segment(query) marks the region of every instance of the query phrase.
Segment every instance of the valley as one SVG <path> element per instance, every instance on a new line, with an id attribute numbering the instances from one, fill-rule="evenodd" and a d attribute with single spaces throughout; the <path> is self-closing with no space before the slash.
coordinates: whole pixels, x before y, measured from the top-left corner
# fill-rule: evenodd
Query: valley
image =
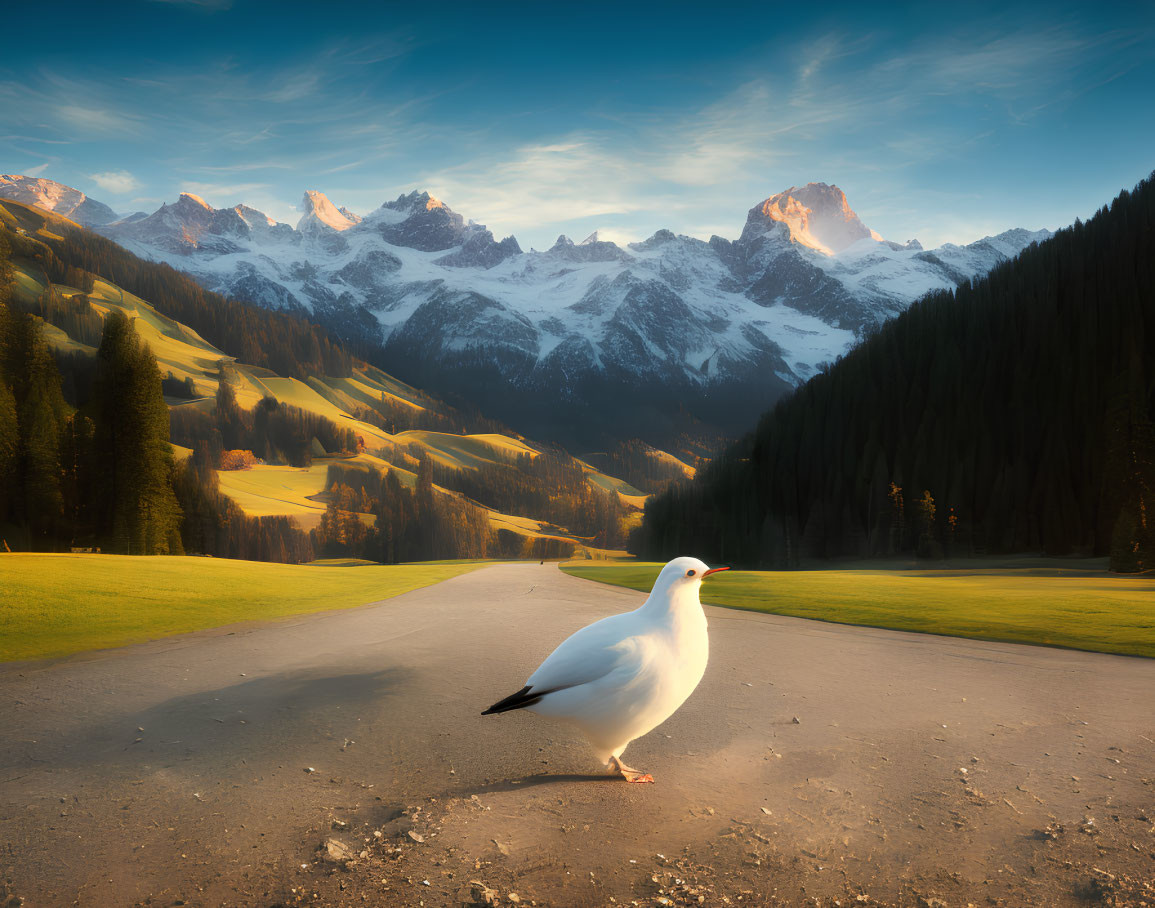
<path id="1" fill-rule="evenodd" d="M 0 908 L 364 908 L 1155 908 L 1155 4 L 825 4 L 397 4 L 144 0 L 106 4 L 8 4 L 0 110 Z"/>
<path id="2" fill-rule="evenodd" d="M 560 554 L 620 546 L 637 522 L 647 494 L 552 446 L 536 445 L 523 438 L 495 431 L 445 432 L 442 427 L 477 422 L 362 360 L 351 362 L 346 375 L 331 375 L 307 369 L 292 377 L 240 360 L 208 342 L 196 330 L 160 312 L 156 306 L 105 278 L 76 271 L 83 288 L 52 281 L 32 253 L 14 262 L 14 304 L 49 317 L 43 328 L 48 344 L 60 354 L 87 362 L 95 355 L 100 321 L 112 311 L 124 314 L 155 357 L 165 383 L 174 450 L 180 459 L 189 458 L 196 443 L 210 437 L 222 401 L 249 420 L 263 402 L 290 408 L 332 427 L 326 437 L 346 439 L 347 450 L 327 449 L 315 438 L 289 460 L 303 456 L 307 462 L 287 462 L 279 451 L 272 462 L 245 463 L 242 468 L 217 470 L 219 489 L 249 517 L 289 517 L 305 533 L 316 529 L 333 503 L 333 483 L 381 486 L 388 475 L 414 493 L 423 460 L 439 479 L 431 485 L 435 495 L 477 508 L 506 555 Z M 560 469 L 589 496 L 613 500 L 610 537 L 575 533 L 542 483 L 550 469 Z M 49 247 L 74 226 L 63 219 L 7 201 L 1 210 L 19 237 Z M 660 470 L 693 471 L 662 451 L 651 452 Z M 500 493 L 492 486 L 513 480 L 529 491 Z M 484 499 L 498 493 L 512 513 Z M 364 510 L 357 518 L 371 528 L 377 519 Z M 525 495 L 540 504 L 536 514 Z M 540 468 L 530 466 L 542 457 Z"/>

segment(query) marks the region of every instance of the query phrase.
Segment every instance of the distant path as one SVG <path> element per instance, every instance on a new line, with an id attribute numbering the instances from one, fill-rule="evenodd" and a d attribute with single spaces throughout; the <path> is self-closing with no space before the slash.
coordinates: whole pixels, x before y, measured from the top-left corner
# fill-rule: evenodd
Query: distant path
<path id="1" fill-rule="evenodd" d="M 938 897 L 950 906 L 1001 898 L 1008 904 L 1078 904 L 1079 897 L 1139 893 L 1155 870 L 1155 661 L 857 628 L 709 608 L 712 659 L 701 688 L 669 723 L 630 747 L 628 760 L 656 775 L 653 787 L 601 780 L 586 746 L 569 731 L 526 713 L 482 718 L 479 710 L 521 686 L 528 672 L 568 633 L 604 614 L 637 606 L 643 595 L 565 576 L 553 565 L 491 566 L 371 607 L 197 633 L 59 662 L 0 665 L 0 905 L 8 891 L 35 905 L 223 904 L 447 904 L 470 895 L 470 879 L 542 904 L 607 904 L 609 899 L 719 904 L 723 895 L 772 904 L 868 894 L 874 904 Z M 369 854 L 340 874 L 315 861 L 315 847 L 329 835 Z"/>

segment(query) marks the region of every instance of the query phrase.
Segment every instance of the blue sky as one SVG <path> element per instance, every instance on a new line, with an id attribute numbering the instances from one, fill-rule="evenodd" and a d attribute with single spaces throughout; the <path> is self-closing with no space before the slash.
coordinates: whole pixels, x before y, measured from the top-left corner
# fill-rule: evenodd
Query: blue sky
<path id="1" fill-rule="evenodd" d="M 153 210 L 182 191 L 196 192 L 218 207 L 244 202 L 294 224 L 304 189 L 321 189 L 337 204 L 364 213 L 410 189 L 427 189 L 461 213 L 536 248 L 547 247 L 563 231 L 579 239 L 598 227 L 615 239 L 641 239 L 662 227 L 697 236 L 738 236 L 749 207 L 784 188 L 812 181 L 837 183 L 866 224 L 890 239 L 964 242 L 1014 226 L 1057 227 L 1086 216 L 1155 167 L 1155 4 L 774 4 L 342 3 L 300 5 L 243 0 L 141 0 L 127 3 L 24 5 L 4 13 L 8 38 L 0 65 L 0 171 L 42 175 L 79 188 L 120 211 Z"/>

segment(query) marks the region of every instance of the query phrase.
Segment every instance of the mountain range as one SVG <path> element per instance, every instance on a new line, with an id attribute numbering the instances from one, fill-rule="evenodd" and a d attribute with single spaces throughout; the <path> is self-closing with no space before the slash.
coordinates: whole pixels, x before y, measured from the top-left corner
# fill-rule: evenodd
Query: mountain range
<path id="1" fill-rule="evenodd" d="M 781 404 L 750 422 L 752 431 L 719 455 L 688 484 L 673 485 L 646 502 L 644 524 L 632 549 L 647 560 L 662 561 L 685 551 L 699 551 L 703 558 L 756 568 L 792 568 L 827 559 L 1004 557 L 1013 554 L 1110 558 L 1111 570 L 1151 574 L 1155 557 L 1155 330 L 1155 178 L 1153 174 L 1096 211 L 975 282 L 930 295 L 888 323 Z M 1044 642 L 1079 645 L 1062 641 L 1049 621 Z"/>
<path id="2" fill-rule="evenodd" d="M 60 212 L 103 233 L 139 255 L 184 270 L 206 288 L 266 307 L 304 313 L 350 340 L 385 348 L 392 369 L 407 381 L 468 401 L 524 430 L 571 443 L 631 433 L 658 441 L 698 419 L 729 433 L 747 424 L 750 411 L 763 408 L 847 351 L 858 338 L 928 292 L 955 288 L 985 274 L 1051 233 L 1016 228 L 964 246 L 949 244 L 927 251 L 915 239 L 901 244 L 884 239 L 862 222 L 838 187 L 816 182 L 782 191 L 750 208 L 739 238 L 702 240 L 661 229 L 644 241 L 621 246 L 593 234 L 579 243 L 561 235 L 549 250 L 524 252 L 513 236 L 498 240 L 485 226 L 466 219 L 424 191 L 402 195 L 361 218 L 317 191 L 305 192 L 295 228 L 244 205 L 219 209 L 188 192 L 152 213 L 108 218 L 107 207 L 48 179 L 0 176 L 0 195 Z"/>

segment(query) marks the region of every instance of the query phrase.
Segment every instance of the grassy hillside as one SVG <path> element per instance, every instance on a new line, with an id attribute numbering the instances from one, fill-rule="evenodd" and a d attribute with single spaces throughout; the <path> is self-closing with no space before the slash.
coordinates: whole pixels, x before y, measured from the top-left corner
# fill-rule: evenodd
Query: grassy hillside
<path id="1" fill-rule="evenodd" d="M 325 417 L 340 425 L 351 427 L 365 438 L 367 446 L 391 444 L 391 435 L 370 424 L 356 419 L 305 382 L 280 376 L 265 368 L 243 364 L 210 344 L 189 328 L 161 314 L 149 303 L 98 277 L 88 298 L 93 309 L 102 314 L 115 307 L 133 318 L 136 331 L 149 345 L 163 374 L 170 372 L 179 380 L 192 379 L 204 405 L 209 405 L 217 392 L 221 378 L 221 364 L 226 364 L 239 405 L 251 409 L 264 397 L 273 397 L 279 401 Z M 18 263 L 15 270 L 17 299 L 33 299 L 45 291 L 48 282 L 30 266 Z M 387 394 L 396 399 L 400 383 L 378 382 L 367 367 L 355 374 L 368 393 Z M 47 338 L 51 344 L 69 349 L 83 348 L 58 329 L 53 329 Z M 66 298 L 81 294 L 81 289 L 54 285 L 55 292 Z M 172 406 L 198 406 L 198 401 L 169 400 Z M 316 379 L 325 388 L 328 382 L 343 383 L 350 379 Z M 371 371 L 384 378 L 378 369 Z"/>
<path id="2" fill-rule="evenodd" d="M 485 464 L 508 463 L 523 455 L 534 457 L 540 453 L 520 440 L 497 434 L 461 435 L 409 429 L 392 437 L 396 444 L 416 443 L 426 450 L 436 463 L 458 469 L 469 469 Z"/>
<path id="3" fill-rule="evenodd" d="M 361 454 L 354 457 L 316 458 L 310 467 L 294 467 L 286 465 L 258 465 L 243 471 L 222 471 L 218 474 L 221 489 L 250 516 L 286 515 L 294 518 L 304 530 L 312 529 L 319 523 L 330 498 L 325 488 L 327 474 L 330 466 L 336 464 L 345 469 L 354 468 L 395 473 L 404 487 L 411 489 L 416 485 L 416 475 L 370 454 Z M 576 537 L 559 533 L 541 520 L 503 513 L 487 508 L 490 524 L 495 530 L 506 529 L 526 538 L 546 538 L 581 543 Z M 456 494 L 435 485 L 436 490 L 447 495 Z M 363 520 L 372 521 L 371 515 L 361 515 Z"/>
<path id="4" fill-rule="evenodd" d="M 1097 571 L 1049 569 L 982 569 L 961 571 L 908 571 L 846 570 L 770 572 L 735 571 L 710 577 L 702 586 L 701 600 L 710 604 L 834 622 L 988 640 L 1056 646 L 1093 651 L 1155 657 L 1155 577 L 1124 577 Z M 619 565 L 572 562 L 562 568 L 574 576 L 648 592 L 663 564 L 641 562 Z"/>
<path id="5" fill-rule="evenodd" d="M 429 413 L 429 424 L 438 425 L 438 414 L 428 411 L 432 399 L 369 364 L 354 362 L 351 375 L 286 377 L 267 368 L 239 362 L 186 325 L 164 315 L 147 301 L 98 276 L 86 296 L 90 308 L 101 315 L 116 309 L 132 317 L 135 329 L 155 354 L 162 374 L 171 374 L 179 383 L 192 382 L 193 398 L 168 397 L 170 408 L 212 411 L 221 381 L 227 379 L 241 409 L 250 410 L 266 397 L 327 419 L 359 437 L 366 453 L 354 458 L 317 458 L 308 469 L 264 464 L 248 471 L 220 473 L 221 489 L 250 516 L 285 516 L 295 518 L 306 531 L 317 524 L 327 505 L 325 490 L 328 467 L 334 463 L 396 474 L 406 488 L 414 487 L 417 455 L 423 452 L 442 468 L 461 471 L 508 466 L 524 456 L 535 458 L 541 452 L 521 438 L 494 433 L 464 435 L 423 429 L 387 431 L 373 414 L 383 405 L 400 410 L 419 422 Z M 69 227 L 69 221 L 12 203 L 0 206 L 5 225 L 23 230 L 26 235 L 50 240 Z M 489 507 L 491 524 L 529 538 L 563 538 L 580 546 L 581 540 L 551 524 L 549 513 L 534 519 L 504 514 Z M 626 483 L 583 463 L 591 487 L 618 495 L 628 513 L 628 526 L 638 523 L 646 496 Z M 49 289 L 48 279 L 36 262 L 27 259 L 15 261 L 16 300 L 30 305 Z M 63 351 L 91 354 L 95 348 L 48 324 L 44 335 L 51 345 Z M 82 294 L 82 289 L 54 283 L 50 289 L 66 301 Z M 176 453 L 187 456 L 186 447 Z"/>
<path id="6" fill-rule="evenodd" d="M 207 558 L 32 554 L 0 554 L 0 586 L 5 592 L 0 608 L 0 661 L 50 658 L 93 649 L 112 647 L 243 621 L 262 620 L 353 607 L 388 598 L 479 568 L 480 563 L 348 566 L 290 565 Z"/>

